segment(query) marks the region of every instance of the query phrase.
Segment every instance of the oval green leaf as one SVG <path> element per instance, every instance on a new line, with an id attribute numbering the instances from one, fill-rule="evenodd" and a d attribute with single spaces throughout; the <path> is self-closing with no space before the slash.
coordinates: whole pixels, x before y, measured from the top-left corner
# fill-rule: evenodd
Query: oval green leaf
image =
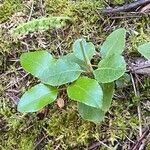
<path id="1" fill-rule="evenodd" d="M 78 111 L 82 118 L 84 119 L 98 124 L 99 123 L 104 120 L 105 116 L 105 112 L 100 109 L 94 107 L 88 106 L 82 103 L 78 103 Z"/>
<path id="2" fill-rule="evenodd" d="M 123 57 L 124 56 L 118 55 L 112 55 L 109 57 L 107 57 L 101 61 L 100 62 L 98 66 L 99 66 L 94 72 L 95 78 L 101 83 L 107 83 L 112 82 L 118 79 L 119 78 L 125 73 L 126 69 L 126 63 Z"/>
<path id="3" fill-rule="evenodd" d="M 66 60 L 61 59 L 57 60 L 54 59 L 48 52 L 44 51 L 38 51 L 34 52 L 30 52 L 22 54 L 20 60 L 21 58 L 21 64 L 22 66 L 25 70 L 41 80 L 43 82 L 46 84 L 48 84 L 54 86 L 59 86 L 67 83 L 72 82 L 77 79 L 80 75 L 82 71 L 79 65 L 73 62 L 70 62 Z"/>
<path id="4" fill-rule="evenodd" d="M 30 73 L 36 77 L 41 78 L 44 73 L 49 67 L 51 65 L 54 63 L 54 60 L 51 54 L 46 51 L 34 51 L 36 52 L 31 52 L 23 53 L 20 58 L 21 64 L 21 65 L 26 71 Z"/>
<path id="5" fill-rule="evenodd" d="M 150 42 L 149 42 L 147 43 L 146 43 L 138 47 L 138 50 L 145 58 L 150 60 Z"/>
<path id="6" fill-rule="evenodd" d="M 103 94 L 101 87 L 96 80 L 85 77 L 82 77 L 80 78 L 75 82 L 68 86 L 67 91 L 69 98 L 76 101 L 86 104 L 86 105 L 98 108 L 101 108 L 102 104 Z"/>
<path id="7" fill-rule="evenodd" d="M 84 39 L 79 39 L 75 41 L 73 45 L 73 52 L 74 54 L 77 58 L 82 60 L 85 61 L 85 58 L 83 57 L 87 57 L 90 61 L 95 53 L 95 46 L 90 42 L 86 42 L 86 40 Z M 83 51 L 84 49 L 85 56 L 83 55 Z M 82 43 L 83 49 L 82 51 L 81 43 Z"/>
<path id="8" fill-rule="evenodd" d="M 107 112 L 109 109 L 111 105 L 112 99 L 114 92 L 114 82 L 110 83 L 103 84 L 101 85 L 103 90 L 103 95 L 102 108 L 101 109 L 105 112 Z"/>
<path id="9" fill-rule="evenodd" d="M 35 112 L 41 109 L 45 106 L 53 102 L 54 102 L 57 97 L 57 92 L 58 94 L 57 88 L 42 84 L 42 83 L 39 84 L 33 87 L 24 93 L 20 100 L 18 104 L 18 108 L 17 106 L 18 111 L 23 112 Z"/>
<path id="10" fill-rule="evenodd" d="M 61 59 L 58 59 L 53 65 L 49 65 L 49 67 L 44 73 L 41 77 L 40 80 L 45 83 L 53 86 L 58 86 L 77 80 L 83 70 L 81 70 L 80 66 L 78 64 Z"/>
<path id="11" fill-rule="evenodd" d="M 118 29 L 113 32 L 107 37 L 105 42 L 102 44 L 100 52 L 101 52 L 102 59 L 103 58 L 107 57 L 113 54 L 121 54 L 123 51 L 125 47 L 125 43 L 126 31 L 124 28 L 119 28 L 121 29 Z"/>

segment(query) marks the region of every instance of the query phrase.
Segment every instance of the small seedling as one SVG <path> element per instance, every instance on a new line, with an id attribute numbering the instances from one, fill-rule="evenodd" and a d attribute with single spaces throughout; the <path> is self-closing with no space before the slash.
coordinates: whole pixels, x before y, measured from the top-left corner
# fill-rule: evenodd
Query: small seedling
<path id="1" fill-rule="evenodd" d="M 22 67 L 28 72 L 39 79 L 41 82 L 25 92 L 21 98 L 18 104 L 18 111 L 23 112 L 34 112 L 38 111 L 47 105 L 53 103 L 57 98 L 58 92 L 62 85 L 66 88 L 69 99 L 76 101 L 78 105 L 78 110 L 81 117 L 85 119 L 93 122 L 98 123 L 104 120 L 105 114 L 109 109 L 111 105 L 112 99 L 114 92 L 114 82 L 122 76 L 123 76 L 126 71 L 126 63 L 122 55 L 125 45 L 126 30 L 122 28 L 116 30 L 108 36 L 105 42 L 100 46 L 99 55 L 102 57 L 96 68 L 91 64 L 91 60 L 96 53 L 95 46 L 91 43 L 82 38 L 75 41 L 73 45 L 73 52 L 57 59 L 53 58 L 51 54 L 46 51 L 39 51 L 24 53 L 22 54 L 20 59 Z M 149 55 L 145 49 L 146 46 L 140 46 L 139 51 L 149 59 Z"/>

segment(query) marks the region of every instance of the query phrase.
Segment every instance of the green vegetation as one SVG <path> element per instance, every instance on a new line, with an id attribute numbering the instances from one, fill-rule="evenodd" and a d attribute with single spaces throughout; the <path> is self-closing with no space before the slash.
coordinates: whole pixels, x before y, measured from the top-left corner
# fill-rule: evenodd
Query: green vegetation
<path id="1" fill-rule="evenodd" d="M 91 60 L 95 53 L 96 53 L 94 45 L 90 42 L 88 42 L 84 39 L 79 39 L 74 42 L 73 47 L 73 53 L 65 56 L 65 60 L 62 56 L 60 59 L 54 59 L 51 54 L 45 51 L 30 52 L 22 54 L 20 59 L 22 67 L 28 72 L 41 80 L 44 84 L 39 84 L 33 87 L 24 94 L 20 100 L 18 106 L 18 110 L 21 112 L 35 112 L 41 110 L 45 106 L 49 104 L 54 102 L 57 97 L 58 93 L 57 89 L 53 86 L 57 86 L 58 90 L 60 85 L 66 85 L 67 93 L 70 99 L 74 100 L 78 102 L 78 110 L 82 117 L 93 122 L 97 123 L 101 122 L 104 118 L 105 114 L 109 109 L 112 99 L 114 89 L 113 82 L 121 77 L 125 73 L 126 69 L 126 63 L 124 59 L 121 55 L 125 46 L 125 40 L 126 30 L 122 28 L 118 29 L 109 35 L 100 50 L 102 59 L 99 63 L 97 68 L 95 71 L 92 67 Z M 93 79 L 83 76 L 79 77 L 83 71 L 87 76 L 93 75 L 95 79 Z M 82 64 L 73 61 L 79 59 Z M 82 70 L 83 65 L 85 70 Z M 72 83 L 68 86 L 67 83 Z M 110 91 L 109 93 L 108 88 Z"/>
<path id="2" fill-rule="evenodd" d="M 72 21 L 61 29 L 50 29 L 45 32 L 35 32 L 14 40 L 8 32 L 8 25 L 12 20 L 14 27 L 18 25 L 15 21 L 13 22 L 12 15 L 21 10 L 25 13 L 24 22 L 26 22 L 30 13 L 30 9 L 31 5 L 22 3 L 23 2 L 17 3 L 17 9 L 15 9 L 16 5 L 7 5 L 9 13 L 5 18 L 5 13 L 6 9 L 0 9 L 0 13 L 3 17 L 0 32 L 0 44 L 1 54 L 0 58 L 2 66 L 0 78 L 2 83 L 0 87 L 0 149 L 4 150 L 9 149 L 24 149 L 28 150 L 33 149 L 55 149 L 56 147 L 59 149 L 71 149 L 75 148 L 80 149 L 86 148 L 91 145 L 96 141 L 102 141 L 112 148 L 118 145 L 123 147 L 123 149 L 127 149 L 131 140 L 135 141 L 138 139 L 139 131 L 139 124 L 137 112 L 137 107 L 139 102 L 141 103 L 142 121 L 143 129 L 149 125 L 149 113 L 150 113 L 148 96 L 150 97 L 149 89 L 150 87 L 150 79 L 146 76 L 140 76 L 141 84 L 139 86 L 140 98 L 135 96 L 131 82 L 125 83 L 123 87 L 116 89 L 111 108 L 106 114 L 106 120 L 99 125 L 98 125 L 85 121 L 78 116 L 76 104 L 67 99 L 64 91 L 62 90 L 59 96 L 65 101 L 65 105 L 63 108 L 59 108 L 56 102 L 52 105 L 48 106 L 40 112 L 23 115 L 16 110 L 18 98 L 25 92 L 25 89 L 30 88 L 39 82 L 34 78 L 23 71 L 18 61 L 21 54 L 30 50 L 46 50 L 58 58 L 69 53 L 72 49 L 72 45 L 76 39 L 81 38 L 81 36 L 94 43 L 97 51 L 108 35 L 114 30 L 121 27 L 128 29 L 130 35 L 127 39 L 127 43 L 125 51 L 123 55 L 130 60 L 131 59 L 140 55 L 137 51 L 138 46 L 147 42 L 150 42 L 150 34 L 148 25 L 149 21 L 149 16 L 144 16 L 132 17 L 124 15 L 117 19 L 110 16 L 99 14 L 97 9 L 107 6 L 103 1 L 95 0 L 79 0 L 75 1 L 61 0 L 46 0 L 42 10 L 38 1 L 35 1 L 31 19 L 43 16 L 68 16 L 74 19 Z M 96 56 L 92 62 L 97 64 L 100 60 Z M 108 149 L 101 145 L 99 149 Z M 150 142 L 148 142 L 147 149 L 150 147 Z"/>
<path id="3" fill-rule="evenodd" d="M 71 19 L 68 17 L 43 17 L 39 19 L 35 19 L 26 23 L 24 23 L 20 24 L 17 28 L 12 29 L 11 32 L 14 36 L 15 33 L 16 37 L 18 35 L 27 34 L 31 32 L 46 30 L 50 29 L 51 28 L 57 28 L 55 29 L 65 26 L 65 21 Z"/>

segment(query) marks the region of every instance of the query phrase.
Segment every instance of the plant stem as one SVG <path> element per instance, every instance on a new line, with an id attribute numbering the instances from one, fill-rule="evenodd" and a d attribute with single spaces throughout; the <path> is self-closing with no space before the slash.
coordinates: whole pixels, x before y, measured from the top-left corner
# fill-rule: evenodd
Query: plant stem
<path id="1" fill-rule="evenodd" d="M 88 58 L 85 51 L 82 41 L 80 41 L 81 50 L 86 64 L 89 72 L 93 72 L 93 69 L 89 59 Z"/>

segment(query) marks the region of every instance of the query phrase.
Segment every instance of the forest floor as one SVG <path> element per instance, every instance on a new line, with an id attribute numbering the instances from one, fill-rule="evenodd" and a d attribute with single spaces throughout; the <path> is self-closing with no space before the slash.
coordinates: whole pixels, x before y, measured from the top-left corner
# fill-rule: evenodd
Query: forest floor
<path id="1" fill-rule="evenodd" d="M 16 105 L 19 99 L 25 90 L 29 88 L 37 82 L 37 80 L 25 72 L 20 65 L 19 60 L 20 55 L 24 52 L 35 50 L 45 49 L 57 56 L 64 55 L 71 51 L 72 43 L 78 38 L 82 36 L 91 41 L 96 45 L 96 49 L 98 50 L 99 46 L 111 32 L 120 27 L 126 28 L 128 32 L 127 42 L 125 52 L 126 57 L 130 60 L 141 56 L 137 53 L 137 46 L 146 42 L 150 41 L 150 16 L 145 14 L 140 15 L 135 13 L 119 14 L 101 14 L 99 9 L 110 5 L 114 6 L 125 2 L 122 0 L 115 0 L 106 2 L 102 0 L 78 0 L 74 1 L 64 0 L 45 0 L 44 4 L 41 0 L 36 1 L 32 4 L 33 0 L 1 0 L 0 5 L 0 83 L 0 150 L 70 150 L 80 150 L 78 149 L 85 150 L 103 150 L 107 149 L 130 150 L 138 141 L 140 139 L 139 134 L 141 128 L 144 132 L 150 125 L 150 77 L 143 75 L 133 75 L 134 81 L 138 80 L 139 88 L 138 86 L 139 94 L 138 98 L 135 94 L 132 82 L 128 82 L 121 88 L 116 88 L 115 96 L 114 96 L 111 108 L 106 115 L 105 120 L 100 125 L 83 120 L 77 112 L 76 103 L 65 100 L 65 105 L 63 108 L 59 108 L 56 103 L 53 105 L 48 106 L 48 108 L 43 111 L 35 113 L 24 114 L 17 112 Z M 56 30 L 50 30 L 43 32 L 32 33 L 18 39 L 14 39 L 10 34 L 10 29 L 22 22 L 43 16 L 68 16 L 74 19 L 67 27 Z M 145 149 L 150 150 L 150 140 L 148 140 Z M 140 113 L 141 117 L 139 120 L 139 113 L 138 108 L 140 108 Z"/>

